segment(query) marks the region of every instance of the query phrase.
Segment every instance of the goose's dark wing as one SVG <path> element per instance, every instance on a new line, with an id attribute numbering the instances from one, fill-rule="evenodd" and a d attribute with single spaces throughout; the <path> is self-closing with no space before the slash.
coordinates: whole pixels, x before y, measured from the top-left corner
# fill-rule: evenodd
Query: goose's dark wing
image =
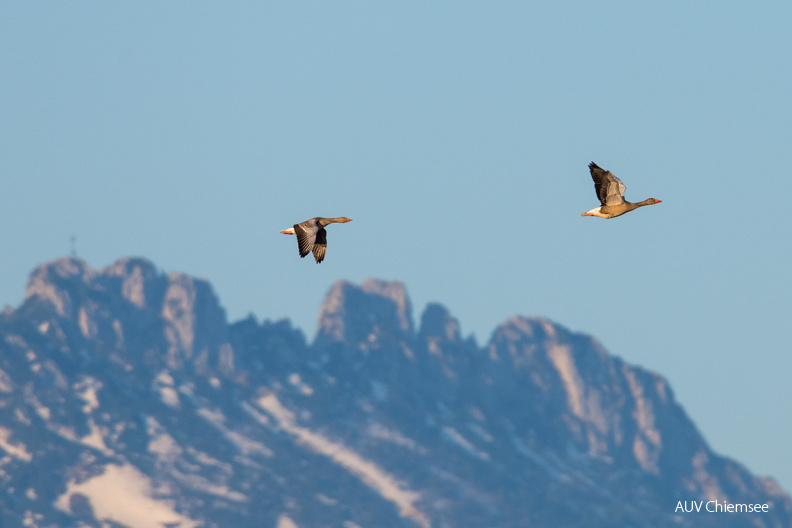
<path id="1" fill-rule="evenodd" d="M 294 231 L 297 238 L 300 257 L 304 257 L 311 252 L 316 240 L 318 231 L 320 230 L 313 219 L 294 225 Z"/>
<path id="2" fill-rule="evenodd" d="M 593 162 L 589 164 L 591 176 L 595 184 L 595 189 L 598 197 L 602 205 L 618 205 L 624 202 L 624 194 L 626 187 L 621 180 L 609 171 L 602 169 Z"/>
<path id="3" fill-rule="evenodd" d="M 320 263 L 324 260 L 327 246 L 326 231 L 324 228 L 320 228 L 317 232 L 316 235 L 312 250 L 314 256 L 317 263 Z"/>

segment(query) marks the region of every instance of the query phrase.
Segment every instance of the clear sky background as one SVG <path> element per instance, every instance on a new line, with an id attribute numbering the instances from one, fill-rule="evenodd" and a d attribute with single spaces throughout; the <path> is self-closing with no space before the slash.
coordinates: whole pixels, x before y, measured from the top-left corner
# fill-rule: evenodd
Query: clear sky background
<path id="1" fill-rule="evenodd" d="M 40 263 L 68 255 L 73 234 L 78 255 L 98 269 L 126 256 L 145 256 L 165 271 L 182 271 L 211 281 L 232 322 L 252 312 L 260 319 L 289 318 L 312 339 L 320 304 L 334 280 L 399 279 L 407 285 L 417 320 L 427 302 L 440 301 L 459 319 L 463 330 L 485 344 L 494 328 L 512 315 L 539 315 L 598 338 L 610 352 L 668 377 L 677 397 L 717 452 L 736 458 L 757 474 L 774 476 L 792 492 L 792 222 L 790 218 L 792 134 L 792 5 L 788 2 L 546 2 L 78 2 L 2 2 L 0 16 L 0 305 L 19 306 L 29 272 Z M 579 217 L 598 204 L 586 164 L 593 160 L 623 179 L 632 202 L 655 196 L 663 202 L 612 220 Z M 327 260 L 298 259 L 295 239 L 277 232 L 314 216 L 349 216 L 353 223 L 329 226 Z"/>

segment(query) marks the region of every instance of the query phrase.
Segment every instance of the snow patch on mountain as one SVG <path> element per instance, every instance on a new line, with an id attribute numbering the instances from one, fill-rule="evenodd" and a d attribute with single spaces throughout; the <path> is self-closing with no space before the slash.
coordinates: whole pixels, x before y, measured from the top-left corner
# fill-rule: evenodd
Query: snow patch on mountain
<path id="1" fill-rule="evenodd" d="M 152 497 L 152 488 L 150 480 L 135 467 L 130 464 L 119 465 L 111 464 L 106 466 L 102 474 L 79 483 L 72 481 L 68 483 L 66 492 L 56 501 L 56 507 L 65 512 L 70 512 L 73 498 L 80 495 L 86 497 L 98 519 L 119 523 L 132 528 L 147 528 L 166 525 L 175 528 L 192 528 L 199 525 L 199 523 L 175 511 L 171 501 Z"/>
<path id="2" fill-rule="evenodd" d="M 0 448 L 13 457 L 26 462 L 30 462 L 33 457 L 27 450 L 25 444 L 18 442 L 13 443 L 10 441 L 11 431 L 0 426 Z"/>
<path id="3" fill-rule="evenodd" d="M 269 394 L 258 399 L 258 406 L 265 411 L 278 422 L 279 428 L 295 436 L 301 444 L 316 452 L 327 456 L 379 493 L 383 497 L 396 505 L 401 515 L 411 519 L 423 528 L 430 528 L 428 517 L 413 505 L 422 497 L 418 492 L 406 489 L 391 475 L 374 463 L 364 458 L 344 445 L 332 441 L 319 434 L 296 424 L 294 414 L 282 405 L 275 394 Z"/>
<path id="4" fill-rule="evenodd" d="M 367 432 L 370 437 L 375 439 L 382 440 L 401 446 L 421 454 L 426 454 L 427 450 L 418 444 L 413 440 L 407 437 L 398 431 L 386 427 L 378 423 L 372 423 L 367 428 Z"/>
<path id="5" fill-rule="evenodd" d="M 455 429 L 445 425 L 442 430 L 442 435 L 444 439 L 459 447 L 467 453 L 482 460 L 489 460 L 489 454 L 476 448 L 474 444 L 468 440 Z"/>

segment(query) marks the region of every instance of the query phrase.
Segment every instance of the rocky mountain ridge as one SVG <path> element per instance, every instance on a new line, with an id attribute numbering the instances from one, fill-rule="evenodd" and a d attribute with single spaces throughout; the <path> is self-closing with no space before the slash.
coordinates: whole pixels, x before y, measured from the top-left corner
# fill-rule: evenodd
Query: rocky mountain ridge
<path id="1" fill-rule="evenodd" d="M 0 476 L 5 492 L 0 497 L 1 526 L 233 526 L 314 527 L 463 526 L 645 527 L 672 526 L 792 527 L 792 500 L 770 479 L 753 476 L 738 463 L 713 453 L 678 403 L 664 378 L 608 354 L 596 340 L 541 318 L 514 317 L 501 324 L 484 347 L 461 336 L 459 323 L 441 304 L 429 304 L 414 329 L 410 300 L 403 284 L 369 279 L 362 284 L 335 283 L 320 309 L 318 331 L 312 344 L 287 321 L 257 321 L 252 317 L 230 324 L 209 283 L 180 273 L 163 274 L 145 259 L 123 259 L 97 272 L 80 259 L 63 259 L 40 266 L 32 273 L 23 305 L 0 314 Z M 768 513 L 680 513 L 676 507 L 679 500 L 769 504 Z"/>

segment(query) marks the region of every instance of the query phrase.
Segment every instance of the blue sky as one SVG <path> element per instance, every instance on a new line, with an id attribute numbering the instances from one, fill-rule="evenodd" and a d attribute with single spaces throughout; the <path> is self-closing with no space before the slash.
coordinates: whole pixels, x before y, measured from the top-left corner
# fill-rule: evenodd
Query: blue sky
<path id="1" fill-rule="evenodd" d="M 232 321 L 253 313 L 260 319 L 289 318 L 312 338 L 321 301 L 334 280 L 397 279 L 407 284 L 417 319 L 427 302 L 440 301 L 460 320 L 462 330 L 484 344 L 495 327 L 512 315 L 539 315 L 598 338 L 610 352 L 668 377 L 678 398 L 717 452 L 736 458 L 758 474 L 771 475 L 792 492 L 792 412 L 792 304 L 789 154 L 792 137 L 791 3 L 777 1 L 751 5 L 735 2 L 404 2 L 213 3 L 175 2 L 7 2 L 0 5 L 0 268 L 0 305 L 19 306 L 29 272 L 40 263 L 68 255 L 73 234 L 78 255 L 98 269 L 124 256 L 146 256 L 164 271 L 181 271 L 211 280 Z M 664 202 L 613 220 L 579 217 L 598 204 L 586 166 L 592 160 L 621 177 L 633 202 L 652 196 Z M 349 216 L 353 223 L 329 226 L 327 259 L 320 265 L 297 257 L 296 241 L 277 232 L 312 216 Z"/>

